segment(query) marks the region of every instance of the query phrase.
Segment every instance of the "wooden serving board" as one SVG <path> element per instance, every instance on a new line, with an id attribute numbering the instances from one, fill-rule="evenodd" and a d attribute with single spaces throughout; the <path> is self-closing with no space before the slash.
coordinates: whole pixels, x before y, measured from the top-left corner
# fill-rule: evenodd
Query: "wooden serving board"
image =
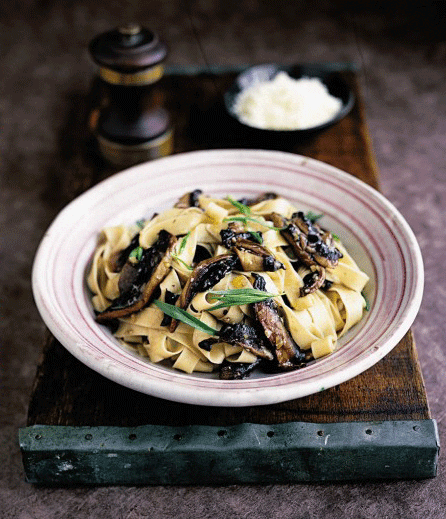
<path id="1" fill-rule="evenodd" d="M 434 477 L 436 473 L 439 444 L 435 421 L 431 418 L 413 336 L 410 330 L 393 351 L 373 367 L 348 382 L 308 397 L 273 405 L 244 408 L 221 408 L 186 405 L 154 398 L 123 387 L 103 377 L 80 363 L 49 334 L 44 344 L 30 401 L 27 426 L 18 432 L 28 482 L 49 485 L 83 484 L 195 484 L 276 483 L 361 479 Z M 268 147 L 263 143 L 245 141 L 224 114 L 221 95 L 236 77 L 234 72 L 213 71 L 194 74 L 168 73 L 160 83 L 175 121 L 175 152 L 215 148 Z M 349 115 L 334 126 L 306 140 L 274 144 L 274 148 L 301 154 L 329 163 L 379 189 L 379 180 L 366 125 L 363 104 L 357 76 L 353 69 L 341 72 L 356 94 L 356 104 Z M 85 118 L 72 119 L 72 139 L 66 140 L 66 170 L 63 178 L 53 179 L 58 188 L 54 206 L 62 205 L 113 172 L 96 154 L 94 143 L 84 130 Z M 86 114 L 89 103 L 84 99 Z"/>

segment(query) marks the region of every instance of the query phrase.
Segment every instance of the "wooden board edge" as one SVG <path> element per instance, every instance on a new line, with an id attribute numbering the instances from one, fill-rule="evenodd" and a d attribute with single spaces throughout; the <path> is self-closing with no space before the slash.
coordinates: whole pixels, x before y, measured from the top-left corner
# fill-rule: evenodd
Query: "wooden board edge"
<path id="1" fill-rule="evenodd" d="M 243 484 L 283 484 L 288 483 L 430 478 L 436 475 L 439 452 L 439 437 L 435 420 L 360 422 L 321 424 L 294 422 L 271 425 L 245 423 L 229 427 L 197 426 L 178 427 L 149 425 L 132 428 L 124 427 L 74 427 L 37 425 L 19 429 L 19 439 L 26 479 L 30 483 L 47 486 L 88 485 L 216 485 Z"/>
<path id="2" fill-rule="evenodd" d="M 409 329 L 406 335 L 410 340 L 410 345 L 413 362 L 414 368 L 417 372 L 417 377 L 420 381 L 421 391 L 425 398 L 426 413 L 428 419 L 432 419 L 431 409 L 430 409 L 428 397 L 426 387 L 419 357 L 415 338 L 412 329 Z"/>
<path id="3" fill-rule="evenodd" d="M 381 178 L 378 165 L 375 154 L 372 139 L 368 125 L 366 122 L 365 107 L 363 100 L 361 98 L 361 102 L 358 101 L 358 108 L 362 122 L 361 131 L 363 139 L 366 144 L 366 151 L 368 164 L 374 180 L 370 185 L 374 188 L 381 192 Z M 357 87 L 359 93 L 360 91 L 360 87 L 359 78 L 357 78 Z"/>

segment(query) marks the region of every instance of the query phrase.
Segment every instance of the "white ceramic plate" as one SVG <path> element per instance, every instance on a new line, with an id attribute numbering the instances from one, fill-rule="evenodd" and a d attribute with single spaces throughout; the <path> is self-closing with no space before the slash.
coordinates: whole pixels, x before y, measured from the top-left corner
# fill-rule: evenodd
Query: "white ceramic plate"
<path id="1" fill-rule="evenodd" d="M 396 208 L 376 191 L 353 177 L 329 165 L 297 155 L 278 152 L 245 150 L 214 150 L 182 154 L 139 165 L 109 178 L 83 194 L 62 210 L 43 237 L 33 266 L 33 288 L 35 300 L 42 317 L 53 334 L 74 356 L 91 368 L 120 384 L 157 397 L 185 403 L 219 406 L 243 406 L 268 404 L 305 396 L 347 381 L 375 364 L 395 346 L 412 324 L 421 303 L 423 287 L 423 267 L 421 253 L 412 231 Z M 185 192 L 198 188 L 215 196 L 253 196 L 265 191 L 274 191 L 292 201 L 298 209 L 324 214 L 323 224 L 341 238 L 361 268 L 367 272 L 371 279 L 365 291 L 371 307 L 362 321 L 343 337 L 336 352 L 300 370 L 274 375 L 255 374 L 241 381 L 221 381 L 216 374 L 187 374 L 157 365 L 122 348 L 106 327 L 96 324 L 85 282 L 86 270 L 93 253 L 99 231 L 106 226 L 131 223 L 171 206 Z"/>

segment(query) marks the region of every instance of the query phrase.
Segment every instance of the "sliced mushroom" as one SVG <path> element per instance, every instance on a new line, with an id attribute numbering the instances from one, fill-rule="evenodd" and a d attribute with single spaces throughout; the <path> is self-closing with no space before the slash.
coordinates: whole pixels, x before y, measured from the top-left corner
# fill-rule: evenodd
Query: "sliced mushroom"
<path id="1" fill-rule="evenodd" d="M 250 363 L 242 363 L 224 362 L 221 367 L 219 374 L 219 378 L 223 380 L 240 380 L 245 378 L 249 376 L 254 369 L 262 362 L 261 358 L 257 358 L 254 362 Z"/>
<path id="2" fill-rule="evenodd" d="M 310 268 L 310 273 L 306 274 L 303 278 L 303 285 L 300 289 L 300 296 L 303 297 L 314 292 L 319 289 L 323 287 L 326 280 L 325 273 L 325 269 L 319 265 L 312 265 Z"/>
<path id="3" fill-rule="evenodd" d="M 182 290 L 180 297 L 178 301 L 178 306 L 182 309 L 186 309 L 195 295 L 199 292 L 204 292 L 219 282 L 225 275 L 234 270 L 238 263 L 238 259 L 236 255 L 230 254 L 225 254 L 204 260 L 195 267 Z M 172 333 L 176 329 L 178 322 L 173 319 L 170 325 L 170 330 Z"/>
<path id="4" fill-rule="evenodd" d="M 214 338 L 204 340 L 199 343 L 200 347 L 210 352 L 210 347 L 217 342 L 225 342 L 232 345 L 241 347 L 259 357 L 271 360 L 274 358 L 265 341 L 261 334 L 253 327 L 243 323 L 238 323 L 234 324 L 226 324 L 218 331 L 218 339 Z"/>
<path id="5" fill-rule="evenodd" d="M 134 265 L 127 263 L 123 269 L 125 269 L 126 282 L 121 283 L 122 291 L 118 297 L 113 301 L 108 308 L 96 316 L 97 322 L 106 322 L 138 311 L 148 304 L 153 296 L 156 289 L 170 271 L 172 259 L 172 253 L 178 238 L 165 231 L 160 231 L 157 242 L 151 247 L 144 250 L 141 259 Z"/>
<path id="6" fill-rule="evenodd" d="M 227 229 L 222 229 L 220 232 L 222 243 L 225 247 L 230 249 L 236 242 L 238 238 L 239 239 L 249 240 L 255 243 L 259 243 L 259 238 L 262 238 L 262 233 L 260 232 L 254 233 L 244 230 L 243 226 L 238 222 L 230 222 Z"/>
<path id="7" fill-rule="evenodd" d="M 130 243 L 127 247 L 122 250 L 115 253 L 110 257 L 109 263 L 111 268 L 113 272 L 120 272 L 126 263 L 130 254 L 133 250 L 139 246 L 139 233 L 137 233 L 132 239 Z"/>
<path id="8" fill-rule="evenodd" d="M 179 297 L 179 294 L 176 294 L 167 290 L 165 292 L 165 302 L 174 306 Z M 172 318 L 166 314 L 163 314 L 163 318 L 161 323 L 160 326 L 169 326 L 171 322 Z"/>
<path id="9" fill-rule="evenodd" d="M 212 257 L 212 250 L 207 243 L 207 247 L 203 245 L 197 244 L 195 251 L 195 252 L 192 263 L 197 264 L 204 260 L 208 259 Z"/>
<path id="10" fill-rule="evenodd" d="M 275 226 L 281 229 L 281 233 L 287 241 L 292 247 L 295 254 L 298 259 L 307 266 L 311 266 L 317 264 L 323 267 L 334 267 L 338 264 L 338 260 L 342 257 L 342 253 L 334 246 L 331 233 L 322 229 L 318 224 L 311 222 L 301 211 L 293 214 L 290 221 L 278 213 L 272 213 L 265 217 L 272 221 Z"/>
<path id="11" fill-rule="evenodd" d="M 311 254 L 306 251 L 306 239 L 304 233 L 300 231 L 297 225 L 281 215 L 277 213 L 271 213 L 270 215 L 266 215 L 265 218 L 272 221 L 275 227 L 279 228 L 282 235 L 291 246 L 294 253 L 299 260 L 307 266 L 315 265 L 316 261 L 312 258 Z"/>
<path id="12" fill-rule="evenodd" d="M 333 284 L 333 281 L 326 279 L 322 287 L 321 286 L 322 290 L 329 290 Z"/>
<path id="13" fill-rule="evenodd" d="M 179 208 L 199 207 L 199 197 L 202 193 L 202 190 L 198 189 L 194 190 L 194 191 L 186 193 L 178 200 L 174 206 L 174 207 Z"/>
<path id="14" fill-rule="evenodd" d="M 246 271 L 261 272 L 263 271 L 274 272 L 280 269 L 285 269 L 284 265 L 273 256 L 266 248 L 261 245 L 242 238 L 237 237 L 233 249 L 236 253 L 244 270 Z"/>
<path id="15" fill-rule="evenodd" d="M 305 248 L 313 257 L 318 264 L 324 267 L 328 267 L 333 268 L 337 266 L 339 260 L 342 256 L 342 253 L 335 247 L 333 238 L 330 232 L 325 230 L 305 216 L 303 212 L 300 211 L 293 214 L 291 220 L 304 234 L 306 238 Z"/>
<path id="16" fill-rule="evenodd" d="M 273 298 L 252 304 L 258 322 L 261 326 L 266 337 L 274 349 L 279 368 L 284 369 L 295 369 L 304 365 L 305 361 L 305 355 L 294 341 L 285 326 L 279 314 L 278 307 Z M 261 275 L 253 274 L 255 278 L 253 287 L 260 290 L 266 291 L 266 286 L 265 281 Z"/>
<path id="17" fill-rule="evenodd" d="M 334 246 L 331 233 L 322 229 L 318 224 L 312 222 L 301 212 L 295 212 L 290 220 L 277 213 L 272 213 L 265 218 L 272 221 L 275 226 L 281 229 L 281 233 L 290 245 L 298 261 L 311 269 L 311 271 L 304 279 L 304 285 L 299 292 L 301 296 L 307 295 L 317 290 L 323 286 L 325 279 L 325 267 L 335 267 L 343 254 Z"/>
<path id="18" fill-rule="evenodd" d="M 119 276 L 118 285 L 119 294 L 124 294 L 131 289 L 133 285 L 138 284 L 138 276 L 140 276 L 140 267 L 136 264 L 127 261 L 123 267 Z"/>
<path id="19" fill-rule="evenodd" d="M 249 199 L 245 198 L 239 200 L 239 202 L 247 206 L 251 206 L 267 200 L 270 200 L 278 198 L 277 194 L 273 192 L 266 192 L 253 199 Z"/>

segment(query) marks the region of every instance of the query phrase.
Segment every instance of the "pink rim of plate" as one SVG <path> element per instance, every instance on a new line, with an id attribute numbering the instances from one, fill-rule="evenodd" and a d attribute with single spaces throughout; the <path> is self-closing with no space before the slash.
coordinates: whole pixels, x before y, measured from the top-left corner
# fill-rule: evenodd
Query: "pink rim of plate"
<path id="1" fill-rule="evenodd" d="M 377 191 L 352 176 L 324 163 L 295 154 L 257 150 L 210 150 L 176 155 L 136 166 L 113 176 L 87 191 L 64 208 L 49 227 L 40 244 L 34 261 L 32 278 L 34 298 L 43 319 L 54 336 L 79 360 L 104 376 L 122 385 L 153 396 L 184 403 L 217 406 L 242 406 L 270 404 L 306 396 L 349 380 L 372 366 L 392 350 L 408 330 L 416 316 L 422 300 L 424 276 L 421 253 L 413 232 L 397 209 Z M 100 230 L 107 226 L 132 223 L 157 211 L 170 207 L 183 193 L 198 188 L 215 196 L 251 196 L 266 191 L 274 191 L 292 201 L 298 208 L 324 214 L 324 226 L 341 236 L 349 251 L 371 278 L 365 292 L 372 305 L 363 320 L 340 341 L 339 348 L 331 355 L 318 360 L 303 369 L 275 375 L 256 375 L 241 381 L 221 381 L 217 375 L 187 374 L 155 364 L 123 348 L 104 327 L 96 324 L 85 282 L 87 269 Z"/>

